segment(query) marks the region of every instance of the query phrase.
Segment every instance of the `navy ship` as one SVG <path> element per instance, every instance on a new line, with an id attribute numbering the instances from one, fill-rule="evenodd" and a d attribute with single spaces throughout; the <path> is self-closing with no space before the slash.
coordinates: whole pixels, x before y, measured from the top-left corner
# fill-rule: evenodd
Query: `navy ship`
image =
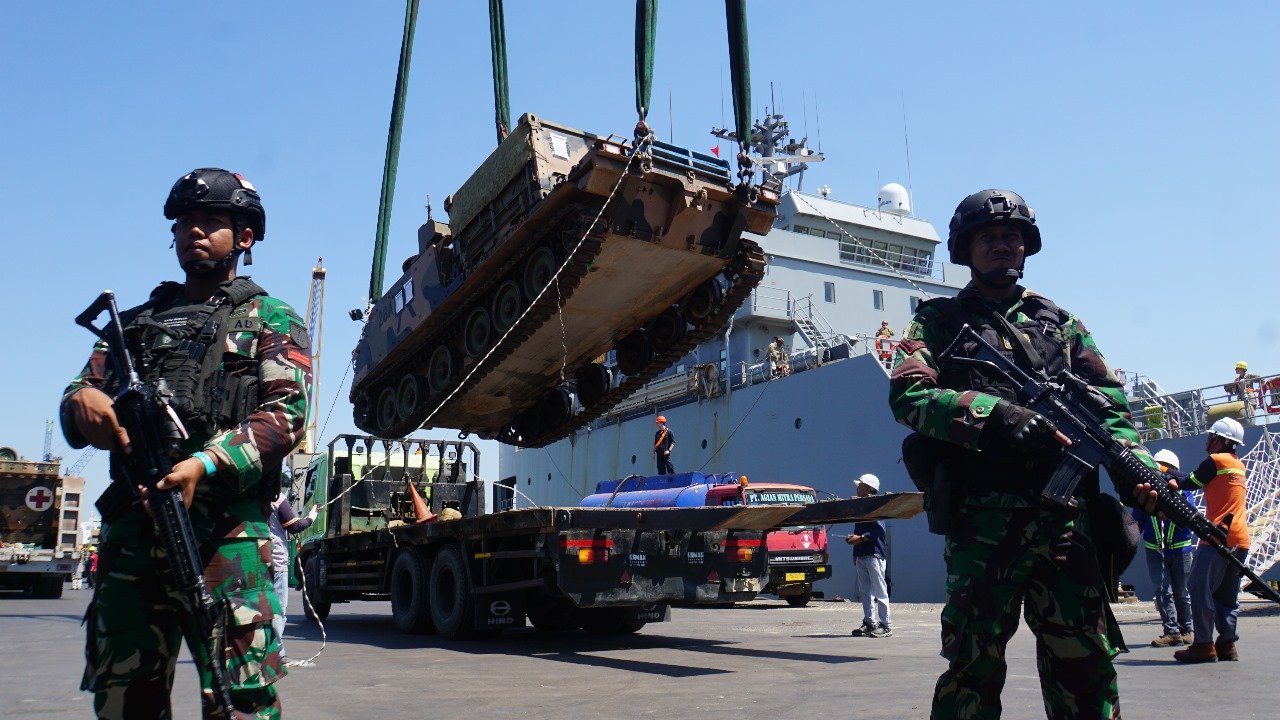
<path id="1" fill-rule="evenodd" d="M 795 188 L 783 192 L 774 226 L 765 236 L 745 235 L 762 246 L 768 260 L 763 280 L 718 337 L 703 344 L 602 417 L 567 438 L 537 450 L 501 445 L 497 496 L 517 505 L 575 505 L 601 481 L 657 472 L 653 452 L 656 416 L 663 415 L 677 443 L 671 459 L 677 472 L 736 473 L 763 481 L 807 485 L 828 496 L 852 496 L 854 479 L 867 471 L 881 478 L 883 492 L 915 491 L 900 461 L 900 445 L 909 430 L 894 421 L 887 404 L 889 369 L 898 340 L 922 299 L 955 295 L 969 280 L 968 268 L 945 262 L 946 248 L 933 224 L 912 214 L 909 192 L 897 182 L 882 186 L 873 205 L 843 201 L 822 185 L 815 194 L 802 191 L 805 169 L 823 157 L 788 139 L 786 119 L 773 114 L 755 126 L 751 144 L 758 163 L 775 176 L 794 179 Z M 1150 449 L 1174 448 L 1188 470 L 1204 456 L 1204 432 L 1216 417 L 1234 416 L 1246 424 L 1246 442 L 1241 452 L 1250 474 L 1249 517 L 1255 540 L 1249 564 L 1270 579 L 1280 556 L 1280 395 L 1280 376 L 1251 376 L 1247 383 L 1169 393 L 1149 377 L 1132 373 L 1125 383 L 1136 425 Z M 940 602 L 945 600 L 941 537 L 929 534 L 923 516 L 889 523 L 888 579 L 896 602 Z M 852 555 L 834 541 L 831 548 L 832 577 L 815 587 L 827 597 L 854 595 Z M 1121 578 L 1143 597 L 1151 597 L 1145 564 L 1139 558 Z M 770 363 L 769 345 L 781 339 L 787 362 Z"/>

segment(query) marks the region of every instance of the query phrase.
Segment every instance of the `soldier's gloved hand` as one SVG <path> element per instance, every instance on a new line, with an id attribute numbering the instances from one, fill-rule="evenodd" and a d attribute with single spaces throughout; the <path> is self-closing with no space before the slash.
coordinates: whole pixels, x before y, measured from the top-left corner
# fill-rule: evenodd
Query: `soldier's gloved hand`
<path id="1" fill-rule="evenodd" d="M 1053 542 L 1050 546 L 1051 559 L 1055 562 L 1060 564 L 1066 562 L 1072 545 L 1073 537 L 1071 529 L 1067 531 Z"/>
<path id="2" fill-rule="evenodd" d="M 1027 408 L 1001 399 L 993 408 L 987 421 L 995 426 L 989 429 L 995 432 L 992 441 L 1004 440 L 1013 449 L 1028 451 L 1039 449 L 1066 438 L 1060 435 L 1056 427 L 1048 418 Z"/>
<path id="3" fill-rule="evenodd" d="M 112 398 L 96 388 L 88 387 L 78 391 L 67 401 L 71 406 L 72 414 L 76 427 L 87 441 L 94 447 L 105 450 L 129 452 L 130 448 L 128 432 L 119 425 Z"/>
<path id="4" fill-rule="evenodd" d="M 314 505 L 309 511 L 306 517 L 310 520 L 314 521 L 318 516 L 320 509 L 320 505 Z"/>

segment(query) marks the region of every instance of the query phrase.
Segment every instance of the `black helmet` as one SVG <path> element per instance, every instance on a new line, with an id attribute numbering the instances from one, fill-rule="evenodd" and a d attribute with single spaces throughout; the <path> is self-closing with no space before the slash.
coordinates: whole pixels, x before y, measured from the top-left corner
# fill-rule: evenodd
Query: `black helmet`
<path id="1" fill-rule="evenodd" d="M 265 234 L 265 210 L 254 186 L 241 175 L 217 168 L 200 168 L 189 173 L 175 182 L 164 205 L 164 217 L 170 220 L 176 220 L 192 209 L 199 207 L 228 211 L 234 220 L 238 220 L 253 230 L 255 243 L 262 241 Z"/>
<path id="2" fill-rule="evenodd" d="M 1035 213 L 1017 193 L 1008 190 L 988 189 L 969 195 L 958 205 L 950 222 L 947 245 L 950 255 L 950 262 L 960 265 L 968 265 L 970 260 L 968 250 L 968 237 L 971 231 L 993 221 L 1010 220 L 1023 223 L 1027 257 L 1041 250 L 1041 234 L 1035 223 Z"/>

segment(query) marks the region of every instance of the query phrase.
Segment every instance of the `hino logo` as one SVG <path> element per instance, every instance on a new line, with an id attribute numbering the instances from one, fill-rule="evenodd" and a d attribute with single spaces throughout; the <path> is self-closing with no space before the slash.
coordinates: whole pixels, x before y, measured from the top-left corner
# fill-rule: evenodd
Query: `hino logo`
<path id="1" fill-rule="evenodd" d="M 498 600 L 491 603 L 490 608 L 489 607 L 491 615 L 498 617 L 503 617 L 510 613 L 511 609 L 510 603 L 504 600 Z"/>

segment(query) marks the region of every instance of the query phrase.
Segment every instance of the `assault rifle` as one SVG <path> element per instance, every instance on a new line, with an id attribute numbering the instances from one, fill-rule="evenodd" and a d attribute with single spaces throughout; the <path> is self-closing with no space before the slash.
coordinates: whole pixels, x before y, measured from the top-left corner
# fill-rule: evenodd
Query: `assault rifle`
<path id="1" fill-rule="evenodd" d="M 1267 599 L 1280 603 L 1280 595 L 1231 552 L 1226 532 L 1229 519 L 1220 526 L 1212 524 L 1178 492 L 1170 490 L 1166 477 L 1141 461 L 1130 449 L 1114 438 L 1106 428 L 1104 414 L 1115 405 L 1110 399 L 1077 375 L 1065 370 L 1051 380 L 1039 379 L 1024 371 L 987 343 L 970 325 L 965 324 L 952 342 L 939 357 L 939 361 L 975 366 L 1000 375 L 1017 388 L 1018 403 L 1049 419 L 1071 442 L 1042 491 L 1042 497 L 1060 506 L 1075 506 L 1074 491 L 1081 478 L 1100 466 L 1105 467 L 1123 501 L 1131 503 L 1134 486 L 1147 482 L 1157 494 L 1156 510 L 1181 527 L 1189 529 L 1253 582 L 1254 589 Z M 974 358 L 961 355 L 960 347 L 964 342 L 977 343 Z"/>
<path id="2" fill-rule="evenodd" d="M 181 421 L 166 400 L 167 392 L 162 380 L 155 388 L 143 382 L 130 354 L 113 292 L 107 289 L 74 320 L 108 344 L 119 388 L 114 400 L 114 408 L 119 424 L 128 434 L 132 451 L 128 453 L 113 453 L 113 462 L 122 477 L 113 477 L 113 483 L 125 483 L 136 497 L 139 485 L 148 489 L 146 502 L 154 521 L 157 536 L 170 564 L 173 589 L 179 593 L 205 647 L 190 647 L 193 657 L 203 664 L 211 679 L 212 698 L 204 697 L 204 704 L 214 703 L 218 708 L 217 717 L 235 717 L 224 666 L 220 658 L 224 655 L 221 639 L 228 611 L 225 605 L 214 601 L 206 588 L 198 546 L 180 487 L 158 490 L 155 485 L 172 470 L 171 455 L 188 435 Z M 101 328 L 92 324 L 105 311 L 109 312 L 109 322 Z"/>

